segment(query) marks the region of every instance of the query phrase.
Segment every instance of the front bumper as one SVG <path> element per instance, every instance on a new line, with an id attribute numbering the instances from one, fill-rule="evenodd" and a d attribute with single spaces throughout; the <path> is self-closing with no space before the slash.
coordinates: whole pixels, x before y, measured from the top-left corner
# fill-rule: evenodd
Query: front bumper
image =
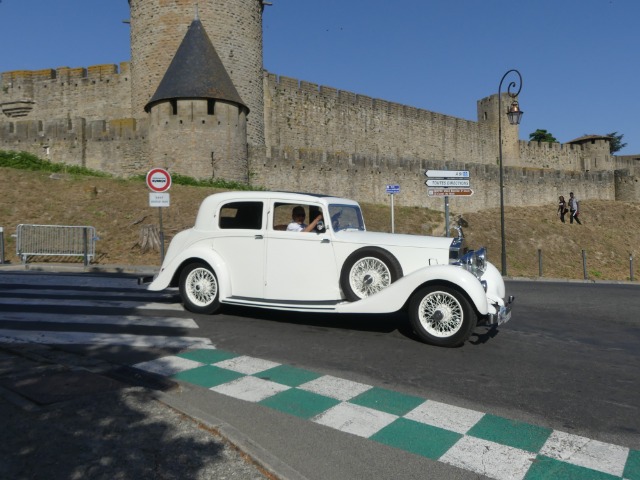
<path id="1" fill-rule="evenodd" d="M 489 313 L 486 317 L 486 325 L 499 325 L 503 324 L 507 322 L 511 319 L 511 314 L 512 306 L 515 300 L 515 296 L 509 296 L 508 300 L 504 306 L 500 306 L 498 312 L 493 314 Z"/>

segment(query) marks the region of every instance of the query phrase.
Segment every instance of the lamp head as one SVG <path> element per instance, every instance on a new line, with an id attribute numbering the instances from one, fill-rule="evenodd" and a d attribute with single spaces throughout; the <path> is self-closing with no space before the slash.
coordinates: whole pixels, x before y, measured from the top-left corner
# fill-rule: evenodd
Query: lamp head
<path id="1" fill-rule="evenodd" d="M 513 125 L 520 125 L 521 118 L 524 112 L 520 110 L 518 102 L 514 100 L 509 108 L 507 112 L 507 116 L 510 124 Z"/>

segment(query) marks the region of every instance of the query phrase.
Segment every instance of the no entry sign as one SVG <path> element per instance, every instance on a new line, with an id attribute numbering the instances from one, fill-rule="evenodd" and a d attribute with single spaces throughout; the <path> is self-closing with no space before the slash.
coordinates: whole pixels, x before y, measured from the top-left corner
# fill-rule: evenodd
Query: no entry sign
<path id="1" fill-rule="evenodd" d="M 154 192 L 158 192 L 160 193 L 168 191 L 171 186 L 171 177 L 168 171 L 164 169 L 160 168 L 154 168 L 147 173 L 146 182 L 149 188 Z"/>

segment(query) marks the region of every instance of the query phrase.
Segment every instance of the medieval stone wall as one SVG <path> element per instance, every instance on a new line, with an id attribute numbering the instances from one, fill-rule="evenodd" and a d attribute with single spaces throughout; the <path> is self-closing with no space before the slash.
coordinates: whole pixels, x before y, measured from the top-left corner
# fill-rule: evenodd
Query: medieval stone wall
<path id="1" fill-rule="evenodd" d="M 96 65 L 85 68 L 72 68 L 64 67 L 33 71 L 14 71 L 2 73 L 0 93 L 0 103 L 5 119 L 14 118 L 9 110 L 13 104 L 21 102 L 29 109 L 23 112 L 30 118 L 43 120 L 64 117 L 81 117 L 89 120 L 108 120 L 118 118 L 126 118 L 131 116 L 131 86 L 128 62 L 120 63 L 120 69 L 115 65 Z"/>
<path id="2" fill-rule="evenodd" d="M 253 184 L 276 189 L 331 193 L 348 196 L 365 202 L 384 203 L 389 201 L 384 185 L 399 183 L 402 192 L 394 198 L 398 204 L 441 208 L 443 199 L 426 197 L 425 169 L 469 169 L 474 196 L 449 198 L 452 208 L 467 211 L 499 206 L 497 140 L 491 96 L 480 101 L 478 123 L 270 74 L 265 76 L 265 125 L 267 148 L 248 144 L 236 134 L 238 125 L 246 129 L 250 121 L 238 112 L 228 112 L 220 101 L 213 115 L 204 111 L 206 102 L 194 107 L 194 101 L 180 101 L 177 113 L 166 111 L 138 119 L 127 117 L 131 84 L 126 63 L 118 71 L 114 66 L 71 70 L 65 69 L 5 73 L 2 77 L 2 109 L 23 99 L 24 117 L 0 117 L 0 149 L 28 151 L 49 160 L 106 171 L 123 176 L 145 173 L 151 166 L 162 166 L 181 174 L 202 178 L 246 179 L 247 165 L 233 154 L 249 147 L 250 157 L 248 175 Z M 517 141 L 504 150 L 505 178 L 505 200 L 507 205 L 553 204 L 558 195 L 573 191 L 582 199 L 594 198 L 639 201 L 640 195 L 636 173 L 637 157 L 610 157 L 606 142 L 590 145 L 567 145 Z M 156 122 L 157 132 L 151 139 L 150 122 Z M 507 139 L 515 135 L 504 126 Z M 164 151 L 162 159 L 154 152 Z"/>
<path id="3" fill-rule="evenodd" d="M 181 174 L 200 179 L 209 179 L 218 178 L 247 183 L 248 177 L 246 133 L 246 117 L 245 110 L 230 102 L 199 100 L 178 100 L 174 105 L 170 102 L 164 102 L 154 106 L 151 111 L 149 137 L 151 163 L 148 167 L 159 166 Z"/>
<path id="4" fill-rule="evenodd" d="M 280 77 L 270 74 L 265 77 L 265 136 L 268 156 L 271 148 L 316 149 L 342 154 L 368 157 L 380 163 L 396 159 L 488 163 L 494 163 L 497 142 L 488 126 L 462 119 L 318 85 L 286 77 Z"/>

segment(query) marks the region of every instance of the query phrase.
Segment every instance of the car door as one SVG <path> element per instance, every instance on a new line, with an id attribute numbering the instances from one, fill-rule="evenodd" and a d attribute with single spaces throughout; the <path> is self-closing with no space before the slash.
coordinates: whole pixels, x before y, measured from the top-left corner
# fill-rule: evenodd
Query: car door
<path id="1" fill-rule="evenodd" d="M 231 295 L 236 297 L 263 298 L 264 294 L 264 263 L 265 241 L 264 236 L 266 223 L 264 201 L 236 201 L 232 200 L 221 205 L 218 215 L 216 235 L 213 242 L 213 248 L 222 258 L 228 269 L 231 281 Z"/>
<path id="2" fill-rule="evenodd" d="M 340 299 L 339 280 L 330 232 L 326 231 L 320 233 L 316 230 L 311 232 L 286 231 L 286 224 L 292 221 L 291 214 L 294 207 L 301 206 L 305 209 L 306 223 L 308 224 L 318 212 L 322 212 L 321 205 L 285 202 L 274 202 L 270 207 L 269 224 L 266 231 L 267 237 L 265 256 L 265 298 L 272 300 L 280 300 L 293 302 L 306 301 L 324 301 Z"/>

